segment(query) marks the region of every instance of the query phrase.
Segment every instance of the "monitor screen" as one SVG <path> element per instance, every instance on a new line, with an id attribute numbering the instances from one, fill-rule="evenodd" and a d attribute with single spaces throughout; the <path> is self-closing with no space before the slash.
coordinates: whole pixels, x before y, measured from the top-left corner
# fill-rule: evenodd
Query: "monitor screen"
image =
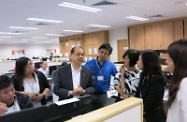
<path id="1" fill-rule="evenodd" d="M 58 66 L 56 65 L 54 66 L 50 66 L 49 69 L 49 76 L 52 76 L 52 72 L 53 72 L 55 69 L 56 71 Z"/>
<path id="2" fill-rule="evenodd" d="M 35 69 L 39 69 L 42 65 L 42 62 L 35 62 L 34 65 Z"/>
<path id="3" fill-rule="evenodd" d="M 62 66 L 63 65 L 53 65 L 55 66 L 50 66 L 49 69 L 49 76 L 52 76 L 53 71 L 56 70 Z"/>

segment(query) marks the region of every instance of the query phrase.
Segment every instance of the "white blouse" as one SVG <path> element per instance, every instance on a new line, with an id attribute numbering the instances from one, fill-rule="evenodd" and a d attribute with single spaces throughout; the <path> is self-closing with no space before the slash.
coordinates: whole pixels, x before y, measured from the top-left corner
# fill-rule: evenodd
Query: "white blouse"
<path id="1" fill-rule="evenodd" d="M 170 108 L 168 109 L 167 120 L 166 122 L 187 122 L 187 77 L 185 78 L 181 81 L 181 82 L 178 92 L 175 99 L 172 104 Z"/>
<path id="2" fill-rule="evenodd" d="M 32 77 L 32 82 L 28 82 L 25 78 L 23 83 L 24 89 L 24 91 L 27 92 L 35 94 L 38 94 L 40 92 L 39 81 L 36 74 L 35 73 L 35 77 L 33 79 Z M 33 101 L 32 102 L 35 108 L 36 107 L 41 106 L 42 105 L 40 101 L 39 102 Z"/>

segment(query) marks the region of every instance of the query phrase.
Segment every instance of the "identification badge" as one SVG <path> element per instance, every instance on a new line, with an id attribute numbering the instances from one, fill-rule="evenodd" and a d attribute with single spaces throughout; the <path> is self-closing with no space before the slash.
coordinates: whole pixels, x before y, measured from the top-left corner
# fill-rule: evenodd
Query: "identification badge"
<path id="1" fill-rule="evenodd" d="M 104 77 L 102 76 L 97 76 L 98 81 L 104 80 Z"/>

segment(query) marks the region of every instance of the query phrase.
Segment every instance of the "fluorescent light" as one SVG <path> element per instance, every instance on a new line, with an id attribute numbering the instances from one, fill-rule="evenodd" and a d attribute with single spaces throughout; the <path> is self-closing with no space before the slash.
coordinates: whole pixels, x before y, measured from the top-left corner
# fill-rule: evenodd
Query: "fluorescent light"
<path id="1" fill-rule="evenodd" d="M 186 3 L 185 5 L 187 5 Z"/>
<path id="2" fill-rule="evenodd" d="M 14 29 L 18 29 L 31 30 L 37 30 L 39 28 L 26 27 L 13 26 L 11 26 L 8 28 Z"/>
<path id="3" fill-rule="evenodd" d="M 29 18 L 26 20 L 35 21 L 45 22 L 52 23 L 61 23 L 63 21 L 51 20 L 46 19 L 34 18 Z"/>
<path id="4" fill-rule="evenodd" d="M 0 36 L 1 40 L 3 37 L 3 39 L 8 38 L 12 38 L 9 36 Z"/>
<path id="5" fill-rule="evenodd" d="M 150 20 L 145 18 L 134 16 L 129 16 L 125 18 L 132 19 L 141 21 L 145 21 Z"/>
<path id="6" fill-rule="evenodd" d="M 61 3 L 63 4 L 59 4 L 59 6 L 68 7 L 70 8 L 82 10 L 92 12 L 98 12 L 103 10 L 95 8 L 79 5 L 66 2 Z"/>
<path id="7" fill-rule="evenodd" d="M 62 31 L 69 32 L 82 32 L 84 31 L 74 30 L 64 30 Z"/>
<path id="8" fill-rule="evenodd" d="M 31 37 L 34 39 L 49 39 L 46 37 Z"/>
<path id="9" fill-rule="evenodd" d="M 91 24 L 87 25 L 93 27 L 95 27 L 105 28 L 109 28 L 111 26 L 103 25 Z"/>
<path id="10" fill-rule="evenodd" d="M 12 35 L 10 34 L 15 35 L 21 34 L 23 33 L 18 33 L 6 32 L 0 32 L 0 34 L 3 34 Z"/>
<path id="11" fill-rule="evenodd" d="M 46 34 L 44 35 L 51 36 L 63 36 L 65 35 L 55 34 Z"/>

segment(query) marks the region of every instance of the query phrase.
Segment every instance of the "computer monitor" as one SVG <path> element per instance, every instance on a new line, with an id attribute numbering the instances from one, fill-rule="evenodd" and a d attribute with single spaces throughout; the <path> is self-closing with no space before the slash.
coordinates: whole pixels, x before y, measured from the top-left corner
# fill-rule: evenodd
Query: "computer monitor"
<path id="1" fill-rule="evenodd" d="M 49 76 L 52 76 L 52 73 L 55 69 L 56 71 L 58 66 L 56 65 L 55 65 L 54 66 L 50 66 L 49 69 Z"/>
<path id="2" fill-rule="evenodd" d="M 63 65 L 53 65 L 55 66 L 50 66 L 49 69 L 49 76 L 51 77 L 54 70 L 56 70 L 62 66 Z"/>
<path id="3" fill-rule="evenodd" d="M 39 69 L 42 65 L 42 62 L 35 62 L 34 65 L 35 69 Z"/>
<path id="4" fill-rule="evenodd" d="M 40 107 L 33 108 L 20 111 L 12 113 L 6 115 L 0 116 L 0 121 L 3 122 L 9 122 L 13 121 L 18 122 L 48 122 L 65 121 L 71 119 L 71 118 L 79 115 L 84 114 L 93 110 L 90 103 L 86 102 L 82 102 L 86 99 L 88 99 L 87 95 L 86 98 L 80 98 L 80 101 L 75 102 L 66 104 L 64 105 L 59 106 L 54 103 L 46 105 L 44 105 Z"/>

